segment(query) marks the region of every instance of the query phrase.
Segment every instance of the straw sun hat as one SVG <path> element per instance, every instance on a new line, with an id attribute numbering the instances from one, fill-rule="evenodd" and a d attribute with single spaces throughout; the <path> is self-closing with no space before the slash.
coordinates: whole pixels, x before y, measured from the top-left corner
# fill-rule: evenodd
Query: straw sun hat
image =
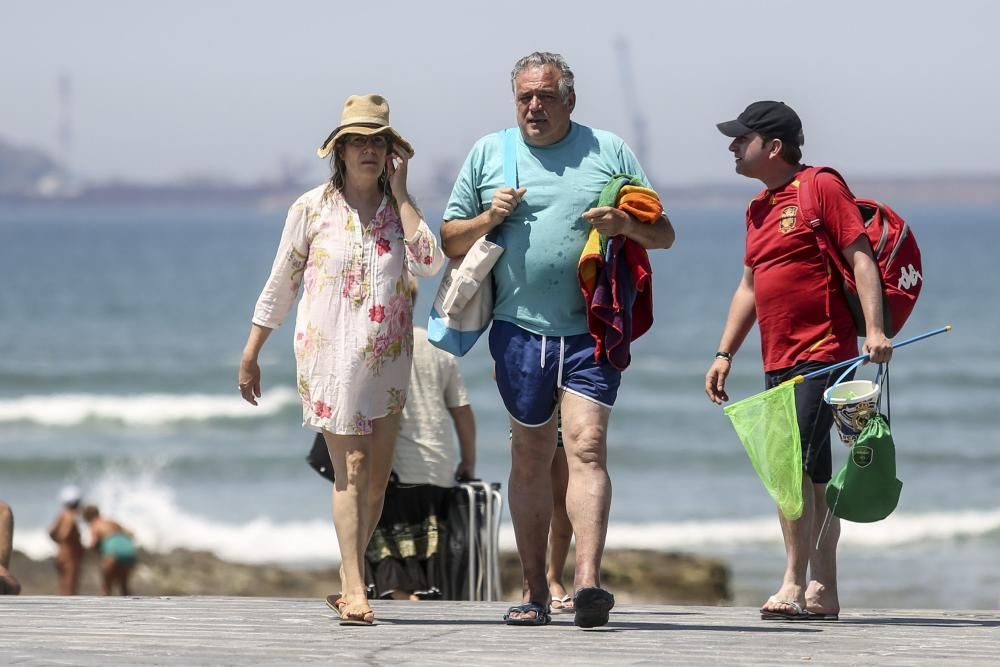
<path id="1" fill-rule="evenodd" d="M 413 152 L 412 146 L 395 130 L 389 124 L 389 106 L 386 98 L 376 94 L 353 95 L 348 98 L 343 107 L 340 125 L 333 130 L 317 151 L 319 158 L 325 158 L 331 153 L 337 140 L 345 134 L 371 135 L 384 133 L 390 135 L 393 145 L 404 149 L 412 158 Z"/>

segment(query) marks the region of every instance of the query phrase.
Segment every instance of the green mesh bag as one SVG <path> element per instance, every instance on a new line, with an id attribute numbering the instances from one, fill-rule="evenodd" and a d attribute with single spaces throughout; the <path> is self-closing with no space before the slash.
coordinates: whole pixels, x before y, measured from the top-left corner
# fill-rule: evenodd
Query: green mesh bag
<path id="1" fill-rule="evenodd" d="M 801 444 L 797 422 L 794 396 L 795 384 L 789 382 L 724 407 L 724 412 L 729 416 L 757 474 L 785 517 L 791 520 L 799 519 L 803 513 Z"/>

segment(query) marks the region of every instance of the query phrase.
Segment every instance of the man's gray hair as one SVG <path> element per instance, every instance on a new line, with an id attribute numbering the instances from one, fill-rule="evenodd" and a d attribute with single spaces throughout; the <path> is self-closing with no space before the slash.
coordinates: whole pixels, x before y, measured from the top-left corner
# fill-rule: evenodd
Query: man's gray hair
<path id="1" fill-rule="evenodd" d="M 559 94 L 563 104 L 568 104 L 570 96 L 574 91 L 574 75 L 568 64 L 560 54 L 537 51 L 518 60 L 512 69 L 511 76 L 512 91 L 516 94 L 516 77 L 525 69 L 550 65 L 556 66 L 560 73 L 560 78 L 558 86 Z"/>

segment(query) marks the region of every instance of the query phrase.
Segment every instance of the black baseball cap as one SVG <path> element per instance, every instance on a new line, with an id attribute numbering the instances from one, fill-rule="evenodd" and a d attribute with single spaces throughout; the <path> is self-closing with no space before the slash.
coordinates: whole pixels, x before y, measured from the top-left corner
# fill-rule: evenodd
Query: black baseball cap
<path id="1" fill-rule="evenodd" d="M 799 146 L 802 129 L 801 120 L 793 109 L 783 102 L 775 101 L 758 101 L 751 104 L 734 120 L 718 123 L 717 127 L 722 134 L 729 137 L 738 138 L 755 131 L 769 138 L 779 138 L 793 141 Z"/>

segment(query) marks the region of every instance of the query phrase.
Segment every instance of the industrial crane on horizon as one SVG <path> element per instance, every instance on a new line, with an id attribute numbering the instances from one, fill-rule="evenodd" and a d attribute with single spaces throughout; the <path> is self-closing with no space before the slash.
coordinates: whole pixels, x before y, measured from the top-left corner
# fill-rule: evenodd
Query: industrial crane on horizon
<path id="1" fill-rule="evenodd" d="M 629 113 L 633 136 L 630 144 L 637 157 L 646 170 L 651 182 L 655 181 L 649 172 L 647 128 L 647 122 L 641 111 L 634 79 L 631 54 L 628 42 L 623 36 L 619 35 L 614 41 L 614 46 L 616 53 L 625 100 Z"/>

